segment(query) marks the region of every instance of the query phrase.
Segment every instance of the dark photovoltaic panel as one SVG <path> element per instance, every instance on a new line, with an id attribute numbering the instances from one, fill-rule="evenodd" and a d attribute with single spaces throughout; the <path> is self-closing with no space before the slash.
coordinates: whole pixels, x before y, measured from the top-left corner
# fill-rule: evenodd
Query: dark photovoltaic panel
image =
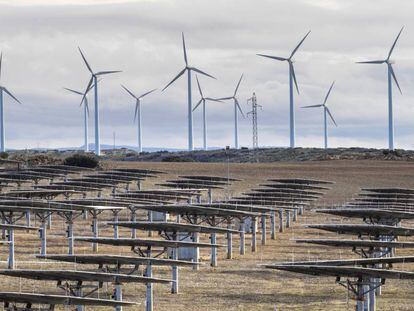
<path id="1" fill-rule="evenodd" d="M 158 212 L 167 213 L 178 215 L 206 216 L 229 217 L 240 217 L 259 216 L 259 214 L 252 212 L 239 210 L 210 207 L 194 205 L 189 205 L 178 204 L 174 205 L 143 205 L 139 207 L 142 209 L 149 210 Z"/>
<path id="2" fill-rule="evenodd" d="M 28 226 L 22 225 L 10 224 L 6 224 L 0 223 L 0 229 L 4 229 L 9 230 L 7 229 L 16 230 L 21 230 L 19 231 L 26 230 L 30 230 L 35 231 L 40 229 L 41 228 Z"/>
<path id="3" fill-rule="evenodd" d="M 304 184 L 284 183 L 267 183 L 265 184 L 260 184 L 259 186 L 277 189 L 291 189 L 310 190 L 317 190 L 315 191 L 322 190 L 330 190 L 330 188 L 321 186 L 309 185 Z"/>
<path id="4" fill-rule="evenodd" d="M 150 264 L 154 266 L 192 266 L 202 264 L 198 262 L 179 260 L 145 257 L 132 256 L 110 255 L 45 255 L 47 256 L 38 255 L 37 258 L 44 259 L 67 262 L 73 263 L 86 264 L 99 264 L 128 265 L 148 265 Z"/>
<path id="5" fill-rule="evenodd" d="M 322 180 L 315 179 L 311 179 L 293 178 L 279 178 L 275 179 L 268 179 L 268 181 L 278 182 L 283 183 L 305 184 L 311 185 L 314 184 L 335 184 L 334 182 Z"/>
<path id="6" fill-rule="evenodd" d="M 372 225 L 366 224 L 316 224 L 314 225 L 309 225 L 306 227 L 310 228 L 322 230 L 339 233 L 367 234 L 372 235 L 379 235 L 402 236 L 414 236 L 414 229 L 412 228 L 397 227 L 393 226 L 373 224 Z"/>
<path id="7" fill-rule="evenodd" d="M 374 268 L 352 267 L 333 266 L 313 265 L 270 265 L 265 267 L 267 268 L 281 270 L 311 275 L 320 276 L 347 277 L 360 278 L 364 278 L 368 277 L 372 278 L 389 279 L 414 279 L 414 272 L 399 271 L 393 270 L 378 269 Z"/>
<path id="8" fill-rule="evenodd" d="M 185 189 L 223 189 L 223 187 L 211 185 L 208 185 L 208 188 L 206 185 L 202 185 L 194 183 L 192 183 L 189 181 L 190 182 L 182 183 L 161 183 L 156 185 L 158 186 L 167 187 L 171 188 L 180 189 L 180 188 Z"/>
<path id="9" fill-rule="evenodd" d="M 0 270 L 0 275 L 38 280 L 61 281 L 80 281 L 103 282 L 139 283 L 169 283 L 172 281 L 165 279 L 144 277 L 144 276 L 121 274 L 98 272 L 67 270 L 37 270 L 13 269 L 15 270 L 8 269 Z"/>
<path id="10" fill-rule="evenodd" d="M 391 210 L 374 208 L 334 208 L 330 209 L 316 209 L 315 212 L 329 214 L 346 217 L 363 218 L 367 218 L 396 219 L 414 219 L 414 212 L 402 211 L 394 209 Z"/>
<path id="11" fill-rule="evenodd" d="M 378 248 L 382 247 L 389 248 L 414 248 L 414 242 L 402 242 L 390 241 L 368 240 L 356 240 L 334 239 L 295 239 L 296 243 L 302 243 L 322 245 L 327 246 L 338 247 L 373 248 Z"/>
<path id="12" fill-rule="evenodd" d="M 361 190 L 369 192 L 388 193 L 399 193 L 414 194 L 414 189 L 402 188 L 364 188 Z"/>
<path id="13" fill-rule="evenodd" d="M 180 178 L 191 179 L 202 180 L 213 181 L 232 182 L 237 181 L 241 181 L 241 179 L 229 178 L 228 177 L 216 176 L 197 175 L 188 175 L 184 176 L 179 176 Z"/>
<path id="14" fill-rule="evenodd" d="M 102 306 L 110 307 L 121 306 L 127 306 L 136 305 L 136 302 L 121 301 L 109 300 L 105 299 L 85 298 L 62 295 L 57 295 L 35 294 L 31 293 L 11 292 L 0 292 L 0 301 L 7 303 L 12 303 L 35 304 L 58 305 L 79 305 Z"/>
<path id="15" fill-rule="evenodd" d="M 281 265 L 285 266 L 286 265 L 309 265 L 332 266 L 370 266 L 378 264 L 387 264 L 406 263 L 410 263 L 414 262 L 414 256 L 403 256 L 399 257 L 391 257 L 369 258 L 348 259 L 332 260 L 326 260 L 306 261 L 284 262 L 273 264 L 276 266 Z M 270 264 L 266 266 L 271 266 Z"/>
<path id="16" fill-rule="evenodd" d="M 211 233 L 239 233 L 239 231 L 225 228 L 208 226 L 196 225 L 183 223 L 165 222 L 109 222 L 108 225 L 117 225 L 122 227 L 133 228 L 143 230 L 155 231 L 178 232 L 188 232 Z"/>
<path id="17" fill-rule="evenodd" d="M 104 244 L 118 246 L 144 247 L 162 247 L 166 248 L 168 247 L 172 248 L 185 247 L 198 247 L 202 248 L 213 247 L 222 247 L 222 245 L 206 243 L 178 241 L 168 240 L 156 240 L 144 239 L 122 238 L 107 238 L 99 237 L 101 238 L 87 237 L 76 237 L 73 239 L 79 241 Z"/>

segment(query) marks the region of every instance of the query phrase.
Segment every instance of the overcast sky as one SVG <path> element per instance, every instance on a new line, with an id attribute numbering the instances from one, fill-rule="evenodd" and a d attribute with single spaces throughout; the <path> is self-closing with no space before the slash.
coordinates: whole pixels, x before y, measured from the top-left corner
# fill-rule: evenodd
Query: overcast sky
<path id="1" fill-rule="evenodd" d="M 321 103 L 332 81 L 337 81 L 328 104 L 338 124 L 337 129 L 330 123 L 330 146 L 335 147 L 346 146 L 387 147 L 387 74 L 385 65 L 356 65 L 356 61 L 385 58 L 394 39 L 401 27 L 406 26 L 392 56 L 396 63 L 394 67 L 403 95 L 394 86 L 395 144 L 397 148 L 413 149 L 414 120 L 414 21 L 412 17 L 414 2 L 407 0 L 393 1 L 287 0 L 151 0 L 131 1 L 85 0 L 0 0 L 0 48 L 3 52 L 3 68 L 1 84 L 7 86 L 24 104 L 19 106 L 6 96 L 5 101 L 7 147 L 11 148 L 79 146 L 83 144 L 83 119 L 78 97 L 64 91 L 63 86 L 83 90 L 90 77 L 76 47 L 81 47 L 94 70 L 123 70 L 120 74 L 105 77 L 100 84 L 101 126 L 101 142 L 110 145 L 115 130 L 118 144 L 136 145 L 136 128 L 133 123 L 134 101 L 120 86 L 121 82 L 138 94 L 154 88 L 162 89 L 184 66 L 181 42 L 181 31 L 185 32 L 189 63 L 215 76 L 217 80 L 199 78 L 205 95 L 214 97 L 231 95 L 241 74 L 246 74 L 239 91 L 239 100 L 245 113 L 251 109 L 245 101 L 255 92 L 263 110 L 259 112 L 259 144 L 263 146 L 285 146 L 289 145 L 288 100 L 288 64 L 258 57 L 256 53 L 287 56 L 307 31 L 311 33 L 295 57 L 295 69 L 301 93 L 295 97 L 298 146 L 323 146 L 323 115 L 321 109 L 303 110 L 301 106 Z M 148 96 L 143 103 L 143 142 L 145 147 L 174 147 L 183 148 L 187 146 L 186 81 L 183 77 L 165 91 L 158 91 Z M 223 103 L 208 103 L 207 112 L 209 146 L 233 145 L 233 110 L 231 102 Z M 240 118 L 240 145 L 251 146 L 251 118 Z M 195 147 L 202 147 L 201 109 L 194 114 Z M 193 103 L 200 99 L 194 82 L 193 87 Z M 93 140 L 93 116 L 90 120 L 90 139 Z"/>

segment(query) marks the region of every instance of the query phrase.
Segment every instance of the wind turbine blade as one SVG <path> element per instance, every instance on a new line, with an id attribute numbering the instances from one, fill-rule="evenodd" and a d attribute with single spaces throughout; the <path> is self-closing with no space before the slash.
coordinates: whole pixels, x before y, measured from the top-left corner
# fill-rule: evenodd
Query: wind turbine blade
<path id="1" fill-rule="evenodd" d="M 237 99 L 235 97 L 234 99 L 235 103 L 242 116 L 245 117 L 245 116 L 241 108 Z"/>
<path id="2" fill-rule="evenodd" d="M 83 95 L 80 105 L 81 106 L 85 99 L 88 91 L 90 88 L 93 82 L 93 76 L 91 76 L 91 79 L 90 79 L 85 91 L 85 93 Z"/>
<path id="3" fill-rule="evenodd" d="M 233 97 L 225 97 L 221 98 L 217 98 L 216 100 L 220 101 L 221 100 L 229 100 L 235 98 Z"/>
<path id="4" fill-rule="evenodd" d="M 204 99 L 207 100 L 212 101 L 219 102 L 223 103 L 223 101 L 219 99 L 216 99 L 208 97 Z"/>
<path id="5" fill-rule="evenodd" d="M 184 74 L 187 69 L 188 68 L 184 68 L 174 79 L 165 86 L 162 90 L 163 91 L 167 88 L 181 76 Z"/>
<path id="6" fill-rule="evenodd" d="M 100 72 L 99 72 L 95 74 L 96 76 L 110 74 L 119 73 L 123 71 L 102 71 Z"/>
<path id="7" fill-rule="evenodd" d="M 325 109 L 326 109 L 328 114 L 335 125 L 336 127 L 337 125 L 337 124 L 332 115 L 329 109 L 329 108 L 326 107 Z"/>
<path id="8" fill-rule="evenodd" d="M 64 87 L 63 89 L 67 90 L 68 91 L 79 95 L 83 95 L 83 93 L 69 88 Z"/>
<path id="9" fill-rule="evenodd" d="M 234 92 L 234 96 L 236 96 L 236 94 L 240 85 L 241 82 L 244 75 L 245 74 L 242 74 L 239 80 L 235 90 Z"/>
<path id="10" fill-rule="evenodd" d="M 9 90 L 4 87 L 2 87 L 4 92 L 6 93 L 17 102 L 20 104 L 22 104 Z"/>
<path id="11" fill-rule="evenodd" d="M 85 102 L 87 113 L 87 117 L 89 118 L 90 113 L 89 109 L 89 105 L 86 100 Z"/>
<path id="12" fill-rule="evenodd" d="M 189 69 L 194 71 L 200 74 L 207 76 L 211 78 L 216 79 L 215 77 L 200 70 L 194 67 L 189 67 Z"/>
<path id="13" fill-rule="evenodd" d="M 373 61 L 369 61 L 355 62 L 358 64 L 381 64 L 387 62 L 384 60 L 375 60 Z"/>
<path id="14" fill-rule="evenodd" d="M 139 100 L 137 99 L 135 107 L 134 118 L 134 123 L 136 122 L 138 111 Z"/>
<path id="15" fill-rule="evenodd" d="M 330 94 L 333 87 L 335 83 L 335 82 L 334 80 L 330 87 L 326 95 L 324 100 L 323 105 L 325 105 Z"/>
<path id="16" fill-rule="evenodd" d="M 147 95 L 148 95 L 153 92 L 157 90 L 158 89 L 153 89 L 145 93 L 138 97 L 141 98 L 142 98 L 146 96 Z"/>
<path id="17" fill-rule="evenodd" d="M 310 108 L 321 107 L 324 105 L 322 104 L 318 104 L 316 105 L 303 106 L 300 108 Z"/>
<path id="18" fill-rule="evenodd" d="M 203 101 L 203 98 L 199 100 L 199 101 L 193 109 L 192 111 L 194 112 Z"/>
<path id="19" fill-rule="evenodd" d="M 401 94 L 402 94 L 402 92 L 397 79 L 393 69 L 391 64 L 390 66 L 389 64 L 389 69 L 394 80 Z"/>
<path id="20" fill-rule="evenodd" d="M 292 58 L 302 44 L 310 33 L 311 31 L 309 30 L 308 32 L 299 43 L 292 52 L 289 58 L 290 59 Z"/>
<path id="21" fill-rule="evenodd" d="M 291 68 L 291 72 L 294 82 L 296 89 L 298 94 L 300 94 L 298 86 L 296 77 L 293 64 L 290 62 L 289 61 L 289 65 Z"/>
<path id="22" fill-rule="evenodd" d="M 285 61 L 288 59 L 286 58 L 275 56 L 273 56 L 261 54 L 255 54 L 262 57 L 264 57 L 274 59 L 280 61 Z"/>
<path id="23" fill-rule="evenodd" d="M 123 85 L 121 83 L 121 87 L 129 94 L 133 97 L 133 98 L 138 99 L 130 90 Z"/>
<path id="24" fill-rule="evenodd" d="M 79 46 L 78 48 L 80 53 L 82 58 L 83 58 L 84 62 L 91 74 L 93 74 L 93 72 L 83 53 L 81 49 L 80 48 Z"/>
<path id="25" fill-rule="evenodd" d="M 404 28 L 405 27 L 402 27 L 395 40 L 393 43 L 392 47 L 391 47 L 389 52 L 388 55 L 387 60 L 389 60 L 397 42 Z"/>
<path id="26" fill-rule="evenodd" d="M 184 58 L 186 66 L 188 66 L 188 61 L 187 57 L 186 48 L 184 34 L 182 31 L 182 40 L 183 48 Z"/>
<path id="27" fill-rule="evenodd" d="M 199 82 L 198 75 L 196 75 L 196 79 L 198 87 L 198 88 L 201 98 L 204 98 L 201 87 Z"/>

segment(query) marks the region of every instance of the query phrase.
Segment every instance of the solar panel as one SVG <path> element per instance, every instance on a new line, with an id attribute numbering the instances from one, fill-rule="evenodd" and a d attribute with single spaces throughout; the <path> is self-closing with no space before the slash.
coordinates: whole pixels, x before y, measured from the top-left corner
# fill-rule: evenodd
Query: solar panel
<path id="1" fill-rule="evenodd" d="M 136 305 L 136 302 L 120 301 L 110 300 L 104 299 L 88 298 L 78 297 L 63 295 L 58 295 L 36 294 L 32 293 L 10 292 L 0 292 L 0 301 L 7 303 L 12 303 L 35 304 L 58 305 L 79 305 L 102 306 L 110 307 L 121 306 L 129 306 Z"/>

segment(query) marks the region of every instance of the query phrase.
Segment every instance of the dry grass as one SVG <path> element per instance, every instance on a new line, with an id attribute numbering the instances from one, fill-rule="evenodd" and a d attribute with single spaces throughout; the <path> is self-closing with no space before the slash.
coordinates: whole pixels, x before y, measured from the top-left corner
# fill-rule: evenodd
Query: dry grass
<path id="1" fill-rule="evenodd" d="M 291 241 L 292 238 L 319 237 L 332 237 L 332 234 L 304 229 L 303 223 L 317 223 L 343 220 L 336 216 L 318 215 L 307 211 L 293 226 L 282 234 L 278 234 L 276 240 L 269 240 L 266 246 L 259 245 L 257 253 L 251 253 L 247 247 L 247 254 L 240 257 L 235 246 L 234 260 L 225 260 L 225 250 L 219 251 L 219 265 L 216 269 L 209 266 L 208 250 L 202 251 L 203 260 L 207 263 L 196 272 L 188 268 L 180 269 L 180 294 L 171 296 L 168 285 L 155 285 L 155 310 L 275 310 L 320 310 L 354 310 L 354 301 L 347 302 L 347 291 L 336 284 L 334 278 L 321 278 L 298 275 L 290 273 L 264 270 L 258 265 L 279 261 L 322 258 L 355 257 L 348 249 L 341 250 L 308 245 L 297 245 Z M 242 178 L 243 182 L 236 183 L 229 189 L 215 194 L 216 199 L 239 193 L 255 187 L 266 179 L 272 177 L 303 177 L 318 178 L 335 181 L 333 188 L 317 205 L 321 206 L 342 203 L 356 194 L 361 187 L 378 186 L 391 186 L 414 187 L 414 164 L 406 162 L 336 161 L 319 162 L 258 164 L 229 164 L 163 163 L 143 163 L 107 162 L 106 166 L 150 168 L 163 170 L 170 173 L 160 179 L 147 181 L 143 187 L 150 188 L 163 179 L 183 174 L 206 174 L 226 176 L 228 171 L 231 177 Z M 413 310 L 412 281 L 388 281 L 383 289 L 383 294 L 378 300 L 378 310 Z M 19 268 L 30 268 L 37 267 L 62 269 L 67 268 L 83 269 L 85 266 L 66 264 L 40 264 L 28 263 L 39 250 L 39 239 L 34 234 L 18 233 L 16 237 L 16 252 Z M 19 290 L 61 293 L 52 282 L 38 282 L 1 277 L 0 290 Z M 64 235 L 64 225 L 61 219 L 56 218 L 49 239 L 49 253 L 63 253 L 67 251 Z M 124 299 L 142 302 L 140 306 L 127 309 L 130 310 L 144 310 L 145 287 L 140 284 L 124 286 Z M 75 235 L 90 235 L 89 223 L 79 219 L 75 227 Z M 99 253 L 124 254 L 131 254 L 128 248 L 100 247 Z M 161 277 L 170 277 L 170 269 L 156 268 L 154 275 Z M 90 253 L 90 245 L 77 243 L 76 253 Z M 106 297 L 112 290 L 112 285 L 100 290 L 100 297 Z M 414 265 L 398 265 L 394 268 L 414 271 Z M 102 226 L 101 235 L 111 236 L 112 230 Z M 110 215 L 104 215 L 100 221 L 110 220 Z M 121 230 L 121 236 L 127 236 L 129 231 Z M 6 254 L 2 252 L 0 258 L 3 262 L 6 258 Z M 218 243 L 225 243 L 224 238 L 219 236 Z M 121 216 L 126 219 L 126 213 Z M 397 254 L 407 254 L 401 251 Z M 237 238 L 234 245 L 238 245 Z M 408 226 L 414 224 L 404 223 Z"/>

